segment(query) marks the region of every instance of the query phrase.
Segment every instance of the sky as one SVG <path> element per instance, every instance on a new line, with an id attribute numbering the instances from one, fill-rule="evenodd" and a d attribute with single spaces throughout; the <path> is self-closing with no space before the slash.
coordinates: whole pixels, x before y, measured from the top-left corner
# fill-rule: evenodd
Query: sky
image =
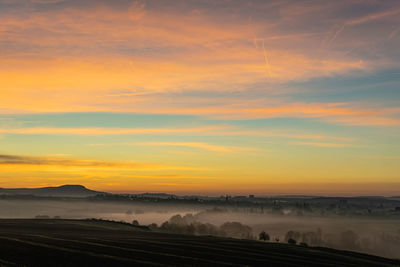
<path id="1" fill-rule="evenodd" d="M 80 184 L 93 189 L 111 192 L 161 192 L 204 195 L 237 194 L 273 195 L 280 194 L 343 195 L 400 195 L 400 2 L 396 0 L 297 1 L 283 0 L 135 0 L 0 0 L 0 187 L 34 187 Z"/>

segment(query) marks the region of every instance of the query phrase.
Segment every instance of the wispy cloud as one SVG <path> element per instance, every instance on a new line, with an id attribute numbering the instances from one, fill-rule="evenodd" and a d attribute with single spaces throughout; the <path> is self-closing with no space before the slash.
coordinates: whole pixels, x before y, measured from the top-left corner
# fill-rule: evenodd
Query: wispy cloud
<path id="1" fill-rule="evenodd" d="M 388 40 L 391 40 L 398 35 L 400 31 L 400 27 L 397 28 L 390 33 L 388 37 Z"/>
<path id="2" fill-rule="evenodd" d="M 3 11 L 0 30 L 6 41 L 0 48 L 3 52 L 0 59 L 7 68 L 0 69 L 1 90 L 0 97 L 8 100 L 1 103 L 0 113 L 91 112 L 119 112 L 191 114 L 211 114 L 214 106 L 211 99 L 202 99 L 210 105 L 203 111 L 204 105 L 192 102 L 189 108 L 184 106 L 186 99 L 181 96 L 170 96 L 175 92 L 203 92 L 207 90 L 227 93 L 235 90 L 245 92 L 256 86 L 260 92 L 269 87 L 264 96 L 268 99 L 275 86 L 295 82 L 304 82 L 315 78 L 360 75 L 398 65 L 399 60 L 390 53 L 391 49 L 379 51 L 379 56 L 353 55 L 330 48 L 317 52 L 324 34 L 332 21 L 338 26 L 332 34 L 334 40 L 344 28 L 343 22 L 337 23 L 343 11 L 351 13 L 354 3 L 329 3 L 329 8 L 318 2 L 310 1 L 314 4 L 289 1 L 266 3 L 256 2 L 252 8 L 245 3 L 229 2 L 229 10 L 235 10 L 235 19 L 217 4 L 200 5 L 194 1 L 183 5 L 173 5 L 167 10 L 157 5 L 145 5 L 142 1 L 130 3 L 119 1 L 97 3 L 90 1 L 66 1 L 60 5 L 42 5 L 26 13 L 26 5 L 16 5 L 13 12 Z M 368 21 L 375 22 L 383 18 L 395 19 L 400 7 L 396 4 L 382 4 L 379 12 L 358 16 L 345 16 L 343 20 L 346 25 L 360 25 Z M 225 106 L 218 107 L 217 115 L 252 118 L 275 116 L 277 107 L 258 107 L 258 112 L 249 104 L 231 112 Z M 341 44 L 347 51 L 358 47 L 369 52 L 370 41 L 369 33 L 360 32 L 359 42 L 344 40 Z M 267 15 L 249 21 L 249 16 L 255 9 Z M 290 116 L 305 113 L 301 106 L 298 111 L 285 112 Z M 238 101 L 247 102 L 240 99 L 227 103 L 235 108 Z M 385 124 L 399 124 L 394 120 L 386 120 Z M 42 3 L 57 2 L 49 0 L 37 0 Z M 256 39 L 256 48 L 253 44 L 254 36 L 263 36 Z M 385 25 L 376 25 L 380 29 L 385 30 Z M 314 109 L 308 103 L 306 109 Z M 381 30 L 373 30 L 377 35 Z M 312 23 L 312 32 L 308 23 Z M 395 36 L 395 32 L 386 36 Z M 157 97 L 156 93 L 164 93 Z M 280 113 L 285 115 L 281 107 Z M 379 117 L 371 121 L 377 122 Z M 305 112 L 311 117 L 311 112 Z"/>
<path id="3" fill-rule="evenodd" d="M 356 155 L 353 157 L 358 158 L 366 159 L 383 160 L 400 160 L 400 155 L 368 155 Z"/>
<path id="4" fill-rule="evenodd" d="M 36 166 L 40 167 L 47 166 L 52 166 L 66 168 L 93 169 L 116 169 L 139 170 L 195 170 L 196 168 L 187 167 L 183 166 L 172 166 L 155 163 L 125 162 L 102 161 L 100 160 L 88 160 L 80 159 L 66 158 L 55 156 L 51 157 L 49 156 L 45 157 L 35 156 L 7 155 L 3 154 L 0 157 L 0 165 L 9 167 L 26 165 L 24 166 Z"/>
<path id="5" fill-rule="evenodd" d="M 189 134 L 202 133 L 210 131 L 216 131 L 225 130 L 229 128 L 228 126 L 203 126 L 205 127 L 185 128 L 83 128 L 55 128 L 45 127 L 23 128 L 0 128 L 0 133 L 7 134 L 52 134 L 75 135 L 124 135 L 147 134 L 161 135 L 176 134 Z"/>
<path id="6" fill-rule="evenodd" d="M 183 147 L 197 148 L 218 152 L 228 152 L 251 151 L 255 151 L 259 150 L 258 148 L 244 147 L 227 146 L 208 144 L 210 143 L 198 142 L 132 142 L 130 143 L 125 143 L 123 144 L 130 145 L 151 146 L 162 146 Z"/>
<path id="7" fill-rule="evenodd" d="M 174 108 L 166 107 L 157 111 L 161 113 L 172 114 L 182 114 L 205 115 L 220 119 L 248 119 L 283 118 L 313 118 L 332 123 L 359 126 L 400 126 L 399 109 L 395 108 L 372 108 L 360 106 L 355 103 L 337 103 L 333 102 L 323 103 L 312 103 L 296 102 L 294 103 L 268 103 L 264 105 L 261 103 L 256 103 L 202 107 L 188 107 Z"/>
<path id="8" fill-rule="evenodd" d="M 351 25 L 355 25 L 372 21 L 389 17 L 398 15 L 399 13 L 400 15 L 400 8 L 396 8 L 394 9 L 381 11 L 370 14 L 354 19 L 347 21 L 346 24 Z"/>
<path id="9" fill-rule="evenodd" d="M 269 130 L 259 131 L 246 130 L 238 131 L 233 130 L 224 134 L 228 136 L 231 135 L 258 136 L 267 137 L 275 137 L 291 139 L 312 140 L 329 140 L 344 141 L 348 142 L 353 141 L 356 139 L 349 137 L 336 136 L 330 135 L 316 134 L 304 132 L 291 132 L 286 130 L 282 130 L 270 131 Z"/>
<path id="10" fill-rule="evenodd" d="M 360 147 L 362 146 L 352 144 L 340 143 L 336 143 L 318 142 L 293 142 L 289 144 L 301 146 L 307 146 L 322 147 L 331 148 L 350 147 Z"/>
<path id="11" fill-rule="evenodd" d="M 76 128 L 35 127 L 17 128 L 0 128 L 0 134 L 40 135 L 96 135 L 166 135 L 221 136 L 247 136 L 270 137 L 274 137 L 291 139 L 314 140 L 328 140 L 353 141 L 355 138 L 300 131 L 290 131 L 286 129 L 278 129 L 274 130 L 266 129 L 249 129 L 225 124 L 225 125 L 208 126 L 188 128 L 92 128 L 88 127 Z M 190 142 L 185 144 L 188 147 L 190 143 L 194 147 L 199 144 L 207 144 L 203 143 Z M 107 144 L 91 144 L 91 146 L 103 146 Z M 165 142 L 165 145 L 173 143 Z M 63 154 L 53 154 L 56 155 L 65 155 Z M 135 145 L 139 143 L 131 143 Z"/>
<path id="12" fill-rule="evenodd" d="M 97 167 L 116 168 L 120 167 L 141 168 L 147 168 L 154 167 L 154 164 L 131 163 L 112 162 L 92 160 L 86 160 L 66 158 L 54 157 L 44 157 L 30 156 L 8 155 L 0 155 L 0 164 L 3 165 L 51 165 L 69 167 Z"/>
<path id="13" fill-rule="evenodd" d="M 23 6 L 13 12 L 2 14 L 2 33 L 6 35 L 2 61 L 8 66 L 7 70 L 0 70 L 0 77 L 2 81 L 2 97 L 10 99 L 1 107 L 16 111 L 63 112 L 69 105 L 70 109 L 95 107 L 99 109 L 109 107 L 114 101 L 107 96 L 118 96 L 120 89 L 156 92 L 205 90 L 229 91 L 236 86 L 244 88 L 261 83 L 283 83 L 293 81 L 304 81 L 314 78 L 336 75 L 348 75 L 353 71 L 363 71 L 373 69 L 378 65 L 367 59 L 354 58 L 335 51 L 328 51 L 317 56 L 313 48 L 322 37 L 304 28 L 298 33 L 283 30 L 275 19 L 254 20 L 250 25 L 246 14 L 233 21 L 223 9 L 212 10 L 220 15 L 211 16 L 210 12 L 179 12 L 179 6 L 161 12 L 155 5 L 151 8 L 141 4 L 114 3 L 110 4 L 104 2 L 98 5 L 82 4 L 72 1 L 60 7 L 51 9 L 37 8 L 27 16 Z M 255 35 L 262 36 L 262 49 L 254 48 L 252 41 Z M 258 5 L 267 12 L 280 12 L 279 5 L 272 10 L 262 4 Z M 239 11 L 245 3 L 231 7 Z M 299 27 L 308 20 L 296 21 Z M 222 24 L 219 16 L 225 16 L 226 21 Z M 322 23 L 317 32 L 325 31 Z M 129 95 L 145 96 L 146 92 Z M 267 70 L 269 80 L 264 76 Z M 39 95 L 36 88 L 41 88 Z"/>
<path id="14" fill-rule="evenodd" d="M 374 13 L 370 14 L 357 18 L 345 21 L 334 33 L 329 42 L 330 43 L 332 43 L 346 27 L 354 26 L 357 25 L 385 18 L 398 15 L 400 13 L 400 9 L 398 7 L 397 9 L 391 10 L 387 10 Z"/>
<path id="15" fill-rule="evenodd" d="M 258 103 L 248 102 L 240 103 L 239 98 L 234 104 L 228 105 L 212 105 L 194 106 L 190 103 L 183 103 L 179 101 L 165 102 L 161 105 L 157 105 L 158 101 L 153 101 L 137 103 L 134 107 L 122 104 L 117 107 L 104 108 L 84 109 L 81 111 L 101 111 L 133 113 L 190 115 L 203 116 L 219 120 L 265 119 L 272 118 L 303 118 L 316 119 L 335 124 L 354 126 L 400 126 L 399 110 L 397 109 L 382 107 L 370 107 L 356 103 L 306 103 L 302 102 L 286 103 Z M 151 134 L 196 133 L 221 130 L 227 126 L 209 126 L 190 129 L 142 129 L 116 128 L 112 129 L 108 128 L 58 128 L 44 127 L 22 128 L 1 128 L 0 133 L 29 134 L 82 134 L 90 135 L 109 134 L 142 134 L 147 133 Z"/>

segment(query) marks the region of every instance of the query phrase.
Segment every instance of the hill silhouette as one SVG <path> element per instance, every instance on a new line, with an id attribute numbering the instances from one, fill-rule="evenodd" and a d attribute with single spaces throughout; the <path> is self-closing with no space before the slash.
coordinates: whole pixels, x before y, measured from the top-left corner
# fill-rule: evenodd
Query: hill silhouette
<path id="1" fill-rule="evenodd" d="M 27 195 L 47 197 L 87 197 L 96 195 L 102 193 L 97 191 L 91 190 L 81 185 L 61 185 L 63 186 L 54 187 L 32 188 L 0 188 L 0 194 L 7 195 Z"/>

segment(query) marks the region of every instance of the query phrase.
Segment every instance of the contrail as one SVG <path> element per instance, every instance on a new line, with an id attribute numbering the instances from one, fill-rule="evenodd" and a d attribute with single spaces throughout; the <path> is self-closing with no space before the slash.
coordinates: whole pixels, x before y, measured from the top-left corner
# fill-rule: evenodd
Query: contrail
<path id="1" fill-rule="evenodd" d="M 258 41 L 256 36 L 253 41 L 254 43 L 255 48 L 258 49 Z"/>
<path id="2" fill-rule="evenodd" d="M 328 44 L 328 46 L 337 38 L 340 33 L 344 30 L 345 26 L 353 26 L 361 24 L 367 22 L 381 19 L 389 16 L 389 17 L 397 14 L 400 13 L 400 9 L 394 9 L 396 10 L 391 10 L 377 13 L 368 15 L 360 18 L 348 21 L 345 21 L 341 28 L 340 27 L 338 31 L 336 31 L 334 35 L 330 40 Z M 392 33 L 388 36 L 389 40 L 394 37 L 396 33 Z"/>
<path id="3" fill-rule="evenodd" d="M 262 39 L 262 45 L 264 56 L 265 61 L 269 78 L 271 78 L 271 74 L 269 61 L 267 55 L 264 44 L 264 39 Z"/>
<path id="4" fill-rule="evenodd" d="M 328 43 L 328 46 L 332 45 L 331 44 L 338 36 L 344 29 L 345 28 L 345 24 L 344 23 L 340 29 L 339 27 L 339 31 L 338 29 Z"/>
<path id="5" fill-rule="evenodd" d="M 390 40 L 398 34 L 400 30 L 400 27 L 391 32 L 389 36 L 388 35 L 388 40 Z"/>

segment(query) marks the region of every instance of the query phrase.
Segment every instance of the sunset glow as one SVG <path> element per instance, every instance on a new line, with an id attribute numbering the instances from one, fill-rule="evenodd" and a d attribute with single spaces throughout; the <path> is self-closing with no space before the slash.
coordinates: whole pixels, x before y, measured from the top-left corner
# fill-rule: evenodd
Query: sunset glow
<path id="1" fill-rule="evenodd" d="M 0 187 L 33 187 L 81 184 L 95 190 L 113 192 L 159 192 L 212 195 L 227 194 L 252 194 L 265 195 L 288 194 L 341 195 L 399 195 L 400 188 L 400 1 L 235 1 L 82 0 L 0 0 Z"/>

